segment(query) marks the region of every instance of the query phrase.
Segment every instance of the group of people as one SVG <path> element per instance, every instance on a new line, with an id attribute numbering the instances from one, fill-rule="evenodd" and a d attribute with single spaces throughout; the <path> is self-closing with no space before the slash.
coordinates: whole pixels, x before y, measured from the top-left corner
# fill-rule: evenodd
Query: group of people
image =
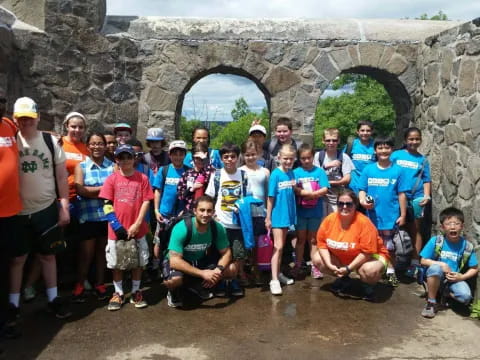
<path id="1" fill-rule="evenodd" d="M 227 142 L 219 149 L 211 149 L 208 129 L 200 127 L 193 130 L 191 150 L 183 140 L 167 141 L 162 128 L 149 128 L 145 139 L 150 151 L 144 153 L 142 143 L 134 138 L 132 129 L 128 123 L 115 124 L 112 133 L 88 132 L 86 117 L 77 111 L 66 114 L 63 124 L 66 135 L 60 136 L 38 130 L 40 116 L 35 100 L 24 97 L 15 101 L 12 121 L 3 116 L 0 124 L 0 158 L 2 165 L 0 200 L 0 225 L 3 274 L 8 274 L 8 298 L 2 298 L 2 322 L 10 332 L 18 318 L 21 294 L 27 299 L 34 296 L 35 268 L 40 269 L 45 283 L 49 309 L 59 318 L 71 316 L 71 307 L 58 296 L 56 256 L 66 249 L 62 233 L 76 241 L 77 273 L 72 295 L 73 302 L 85 302 L 87 280 L 94 270 L 94 290 L 99 300 L 109 299 L 108 310 L 119 310 L 126 301 L 123 283 L 124 271 L 131 270 L 131 302 L 137 309 L 148 306 L 141 287 L 143 269 L 161 267 L 169 307 L 181 307 L 185 294 L 194 294 L 204 300 L 217 296 L 243 296 L 248 282 L 261 283 L 257 259 L 259 238 L 271 240 L 269 289 L 273 295 L 282 295 L 282 285 L 289 285 L 311 273 L 312 278 L 321 279 L 325 272 L 337 278 L 330 288 L 336 295 L 347 292 L 352 283 L 351 272 L 358 273 L 365 300 L 375 300 L 375 286 L 382 278 L 393 287 L 398 285 L 393 237 L 400 227 L 406 228 L 414 242 L 414 251 L 407 272 L 411 276 L 422 272 L 422 266 L 426 266 L 427 303 L 421 314 L 427 318 L 435 315 L 438 293 L 447 289 L 455 299 L 467 304 L 472 298 L 467 280 L 477 275 L 477 259 L 461 232 L 464 220 L 462 212 L 454 208 L 445 209 L 440 216 L 443 235 L 432 237 L 425 246 L 421 231 L 423 210 L 432 199 L 429 162 L 418 150 L 421 143 L 421 131 L 413 127 L 406 130 L 404 148 L 394 151 L 394 141 L 388 137 L 372 138 L 373 124 L 367 121 L 358 123 L 358 137 L 339 150 L 340 134 L 337 128 L 325 129 L 323 136 L 324 150 L 319 150 L 292 138 L 292 122 L 286 118 L 277 119 L 274 138 L 267 140 L 267 131 L 260 123 L 254 122 L 242 147 Z M 105 284 L 105 268 L 111 269 L 114 290 L 111 296 Z M 292 266 L 285 266 L 284 248 L 293 244 Z M 23 271 L 28 254 L 32 254 L 32 274 L 24 276 Z M 4 94 L 0 94 L 0 116 L 6 111 Z"/>

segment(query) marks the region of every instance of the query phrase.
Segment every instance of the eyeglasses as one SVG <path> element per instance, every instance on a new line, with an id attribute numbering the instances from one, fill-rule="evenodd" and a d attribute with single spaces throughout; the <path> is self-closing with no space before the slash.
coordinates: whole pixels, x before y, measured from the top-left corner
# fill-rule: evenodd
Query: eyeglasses
<path id="1" fill-rule="evenodd" d="M 88 146 L 93 147 L 103 147 L 106 145 L 103 143 L 89 143 Z"/>
<path id="2" fill-rule="evenodd" d="M 223 155 L 222 157 L 222 161 L 224 159 L 237 159 L 237 155 Z"/>
<path id="3" fill-rule="evenodd" d="M 346 202 L 338 201 L 337 204 L 338 207 L 342 208 L 344 207 L 351 208 L 355 205 L 354 204 L 353 202 Z"/>
<path id="4" fill-rule="evenodd" d="M 448 226 L 459 226 L 463 224 L 460 222 L 448 222 L 443 225 Z"/>
<path id="5" fill-rule="evenodd" d="M 338 142 L 338 139 L 328 139 L 323 141 L 326 143 L 333 143 Z"/>

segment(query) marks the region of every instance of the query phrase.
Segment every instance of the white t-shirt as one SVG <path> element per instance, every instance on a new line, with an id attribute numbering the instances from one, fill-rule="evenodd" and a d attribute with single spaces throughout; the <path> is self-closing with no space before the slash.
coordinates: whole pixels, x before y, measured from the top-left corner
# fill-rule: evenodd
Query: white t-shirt
<path id="1" fill-rule="evenodd" d="M 231 228 L 235 229 L 240 228 L 239 225 L 234 224 L 233 217 L 234 203 L 243 196 L 242 192 L 242 181 L 241 170 L 238 169 L 234 174 L 229 174 L 223 169 L 221 169 L 220 176 L 218 196 L 215 206 L 215 212 L 218 219 L 223 226 L 227 228 Z M 213 174 L 210 178 L 205 194 L 215 198 L 215 188 L 214 181 L 215 175 Z"/>
<path id="2" fill-rule="evenodd" d="M 20 191 L 23 207 L 19 215 L 27 215 L 35 213 L 44 209 L 51 205 L 56 198 L 55 184 L 55 180 L 52 167 L 65 162 L 65 154 L 60 145 L 58 145 L 58 140 L 52 137 L 52 141 L 54 146 L 55 161 L 52 161 L 51 153 L 43 138 L 42 132 L 39 131 L 35 138 L 26 140 L 21 133 L 18 133 L 18 140 L 20 175 Z"/>

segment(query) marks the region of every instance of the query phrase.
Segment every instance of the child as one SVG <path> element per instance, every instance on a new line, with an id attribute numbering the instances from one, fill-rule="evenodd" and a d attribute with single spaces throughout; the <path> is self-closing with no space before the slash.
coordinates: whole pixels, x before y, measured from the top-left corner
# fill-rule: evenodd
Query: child
<path id="1" fill-rule="evenodd" d="M 132 137 L 132 129 L 130 125 L 126 123 L 119 123 L 114 126 L 114 135 L 116 139 L 118 145 L 127 144 L 127 143 Z"/>
<path id="2" fill-rule="evenodd" d="M 178 199 L 177 188 L 179 182 L 187 167 L 183 164 L 186 153 L 186 143 L 182 140 L 175 140 L 170 143 L 169 148 L 169 153 L 171 164 L 161 168 L 157 173 L 153 182 L 153 187 L 155 192 L 154 197 L 154 208 L 156 218 L 158 222 L 155 237 L 154 254 L 156 258 L 160 258 L 160 237 L 165 228 L 165 225 L 184 210 L 184 202 Z"/>
<path id="3" fill-rule="evenodd" d="M 105 155 L 107 159 L 113 162 L 114 162 L 114 153 L 117 146 L 117 142 L 114 134 L 112 131 L 108 131 L 104 134 L 106 141 L 106 151 Z"/>
<path id="4" fill-rule="evenodd" d="M 113 270 L 113 281 L 115 292 L 109 302 L 108 310 L 112 311 L 119 310 L 124 302 L 123 279 L 123 271 L 118 269 L 117 258 L 117 240 L 136 239 L 139 253 L 139 266 L 132 270 L 132 288 L 130 302 L 134 304 L 136 308 L 144 308 L 148 306 L 140 289 L 140 285 L 143 266 L 147 264 L 149 256 L 148 247 L 145 236 L 148 231 L 148 226 L 145 220 L 145 216 L 148 210 L 150 202 L 153 198 L 153 193 L 150 185 L 147 176 L 135 170 L 134 165 L 134 149 L 129 145 L 120 145 L 115 152 L 115 159 L 120 169 L 107 178 L 99 193 L 99 198 L 105 199 L 104 211 L 106 215 L 113 211 L 122 227 L 115 232 L 109 223 L 108 234 L 108 242 L 106 250 L 107 267 Z"/>
<path id="5" fill-rule="evenodd" d="M 255 198 L 262 201 L 264 205 L 258 206 L 252 206 L 252 215 L 254 228 L 253 230 L 254 234 L 265 234 L 265 225 L 266 209 L 265 205 L 267 196 L 268 184 L 270 173 L 268 169 L 259 165 L 258 160 L 262 153 L 262 149 L 261 145 L 250 138 L 242 147 L 242 152 L 245 163 L 240 169 L 246 172 L 248 179 L 248 193 L 252 195 Z M 255 267 L 255 276 L 260 275 Z M 256 283 L 261 284 L 260 280 L 257 276 Z M 255 219 L 259 219 L 261 223 L 255 221 Z M 256 227 L 262 227 L 259 229 Z"/>
<path id="6" fill-rule="evenodd" d="M 272 280 L 270 282 L 270 290 L 273 295 L 282 295 L 281 283 L 287 285 L 293 284 L 294 280 L 287 277 L 280 272 L 280 268 L 283 248 L 285 244 L 288 228 L 296 223 L 296 216 L 295 195 L 294 190 L 295 184 L 295 180 L 292 168 L 295 161 L 295 148 L 291 145 L 286 144 L 281 147 L 278 155 L 280 164 L 272 173 L 270 177 L 269 183 L 267 205 L 267 216 L 265 222 L 267 229 L 272 229 L 274 245 L 271 263 Z"/>
<path id="7" fill-rule="evenodd" d="M 205 194 L 210 196 L 216 198 L 215 211 L 217 219 L 226 229 L 232 252 L 232 257 L 237 269 L 242 270 L 247 256 L 244 244 L 242 232 L 240 226 L 235 224 L 233 216 L 234 206 L 235 202 L 246 195 L 247 189 L 247 184 L 245 172 L 237 168 L 237 162 L 241 151 L 237 145 L 230 143 L 224 143 L 220 150 L 220 155 L 224 167 L 216 171 L 214 176 L 211 177 L 208 185 Z M 232 296 L 244 296 L 244 291 L 236 280 L 230 282 L 231 287 L 230 292 Z"/>
<path id="8" fill-rule="evenodd" d="M 217 169 L 224 167 L 221 160 L 221 156 L 218 150 L 209 148 L 210 142 L 210 134 L 208 129 L 202 126 L 198 126 L 193 130 L 192 135 L 192 145 L 199 142 L 207 144 L 208 150 L 208 158 L 211 165 Z M 194 165 L 191 152 L 188 152 L 184 160 L 184 164 L 189 167 L 194 167 Z"/>
<path id="9" fill-rule="evenodd" d="M 146 144 L 151 150 L 144 155 L 144 159 L 153 173 L 154 177 L 157 173 L 159 168 L 170 163 L 169 155 L 164 149 L 166 143 L 164 134 L 163 129 L 159 128 L 151 128 L 147 130 Z"/>
<path id="10" fill-rule="evenodd" d="M 185 210 L 189 212 L 193 210 L 193 201 L 203 195 L 210 180 L 211 175 L 215 172 L 215 168 L 210 164 L 208 162 L 208 147 L 206 143 L 198 142 L 193 145 L 192 151 L 194 167 L 184 172 L 178 184 L 177 192 L 179 200 L 185 201 Z"/>
<path id="11" fill-rule="evenodd" d="M 380 137 L 375 140 L 374 145 L 377 162 L 366 166 L 363 171 L 359 183 L 359 197 L 360 205 L 367 210 L 366 214 L 379 230 L 379 234 L 382 238 L 385 246 L 390 253 L 391 261 L 388 266 L 386 274 L 388 283 L 392 286 L 396 287 L 399 283 L 392 264 L 395 258 L 394 253 L 393 236 L 395 227 L 404 225 L 406 214 L 406 198 L 405 193 L 409 188 L 401 168 L 390 160 L 394 145 L 394 139 Z M 371 200 L 367 199 L 367 195 L 371 196 Z"/>
<path id="12" fill-rule="evenodd" d="M 421 144 L 421 131 L 415 127 L 411 127 L 406 130 L 404 138 L 406 144 L 406 148 L 394 152 L 391 157 L 391 161 L 397 164 L 403 169 L 405 178 L 410 182 L 409 189 L 406 193 L 408 203 L 407 222 L 407 228 L 411 238 L 414 243 L 414 248 L 411 265 L 407 271 L 407 276 L 415 277 L 417 267 L 419 266 L 419 253 L 423 245 L 423 239 L 420 230 L 422 225 L 423 213 L 423 208 L 427 205 L 431 198 L 431 185 L 430 168 L 429 163 L 425 156 L 419 153 L 418 149 Z"/>
<path id="13" fill-rule="evenodd" d="M 373 123 L 366 120 L 362 120 L 358 122 L 357 129 L 357 133 L 358 137 L 354 139 L 352 143 L 347 144 L 345 152 L 351 159 L 355 168 L 351 173 L 351 180 L 349 186 L 354 192 L 358 194 L 358 183 L 363 170 L 365 166 L 374 162 L 375 158 L 374 142 L 372 138 L 373 128 Z"/>
<path id="14" fill-rule="evenodd" d="M 427 318 L 434 318 L 436 311 L 436 300 L 441 284 L 445 282 L 449 295 L 458 301 L 464 304 L 469 304 L 472 298 L 471 290 L 466 280 L 472 278 L 478 274 L 478 262 L 473 245 L 464 238 L 461 234 L 464 224 L 464 215 L 462 211 L 453 207 L 450 207 L 443 210 L 440 214 L 441 229 L 444 235 L 438 235 L 431 238 L 420 252 L 421 260 L 421 265 L 428 267 L 426 271 L 427 293 L 428 291 L 427 302 L 421 314 Z"/>
<path id="15" fill-rule="evenodd" d="M 329 128 L 324 130 L 323 141 L 325 146 L 325 150 L 321 150 L 314 155 L 314 165 L 323 168 L 327 175 L 331 187 L 328 190 L 326 197 L 326 201 L 323 202 L 323 217 L 325 217 L 329 214 L 337 211 L 337 205 L 336 207 L 338 192 L 350 184 L 350 174 L 355 168 L 349 156 L 337 150 L 340 138 L 338 129 L 334 128 Z"/>
<path id="16" fill-rule="evenodd" d="M 295 247 L 296 261 L 293 273 L 294 277 L 301 278 L 301 266 L 304 256 L 305 242 L 311 245 L 311 252 L 312 254 L 317 252 L 315 237 L 322 217 L 322 202 L 321 197 L 325 195 L 330 187 L 327 176 L 324 170 L 313 165 L 314 150 L 309 144 L 303 144 L 297 152 L 302 167 L 294 169 L 295 180 L 298 187 L 296 188 L 297 200 L 297 213 L 298 215 L 296 228 L 297 232 L 297 242 Z M 323 279 L 323 275 L 317 267 L 312 264 L 311 272 L 314 279 Z"/>

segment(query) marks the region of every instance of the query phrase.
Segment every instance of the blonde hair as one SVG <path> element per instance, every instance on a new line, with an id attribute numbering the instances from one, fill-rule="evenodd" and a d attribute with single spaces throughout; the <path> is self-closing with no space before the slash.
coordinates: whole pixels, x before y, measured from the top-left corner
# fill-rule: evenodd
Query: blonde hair
<path id="1" fill-rule="evenodd" d="M 327 135 L 332 136 L 337 136 L 335 137 L 339 138 L 339 130 L 336 128 L 328 128 L 324 130 L 323 140 Z"/>
<path id="2" fill-rule="evenodd" d="M 296 155 L 296 151 L 292 144 L 285 144 L 281 146 L 278 154 L 280 155 L 293 154 L 294 156 Z"/>

